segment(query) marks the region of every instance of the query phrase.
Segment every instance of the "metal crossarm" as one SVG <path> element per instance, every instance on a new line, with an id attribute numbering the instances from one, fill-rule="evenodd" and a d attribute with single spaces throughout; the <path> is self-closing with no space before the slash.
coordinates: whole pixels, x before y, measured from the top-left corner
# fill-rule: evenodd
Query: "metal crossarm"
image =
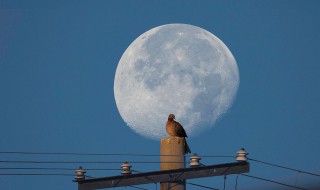
<path id="1" fill-rule="evenodd" d="M 98 189 L 119 187 L 137 185 L 152 183 L 168 182 L 172 182 L 190 179 L 224 175 L 245 173 L 249 172 L 249 162 L 237 162 L 235 163 L 231 163 L 215 165 L 203 166 L 187 168 L 169 170 L 149 172 L 144 173 L 132 174 L 128 174 L 109 177 L 98 178 L 81 180 L 78 181 L 78 190 L 91 190 Z"/>

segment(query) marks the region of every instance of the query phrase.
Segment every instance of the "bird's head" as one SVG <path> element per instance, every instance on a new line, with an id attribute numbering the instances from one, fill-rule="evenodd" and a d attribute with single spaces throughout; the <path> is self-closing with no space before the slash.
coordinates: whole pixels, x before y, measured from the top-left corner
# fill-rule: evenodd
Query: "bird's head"
<path id="1" fill-rule="evenodd" d="M 170 114 L 168 117 L 168 120 L 174 120 L 175 119 L 175 115 L 174 114 Z"/>

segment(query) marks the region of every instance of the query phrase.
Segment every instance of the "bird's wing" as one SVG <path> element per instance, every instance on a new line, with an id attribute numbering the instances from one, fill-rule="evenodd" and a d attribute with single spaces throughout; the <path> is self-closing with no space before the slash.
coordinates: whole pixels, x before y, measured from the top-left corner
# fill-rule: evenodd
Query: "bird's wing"
<path id="1" fill-rule="evenodd" d="M 177 127 L 179 128 L 179 136 L 182 137 L 188 137 L 183 127 L 179 122 L 175 122 Z"/>

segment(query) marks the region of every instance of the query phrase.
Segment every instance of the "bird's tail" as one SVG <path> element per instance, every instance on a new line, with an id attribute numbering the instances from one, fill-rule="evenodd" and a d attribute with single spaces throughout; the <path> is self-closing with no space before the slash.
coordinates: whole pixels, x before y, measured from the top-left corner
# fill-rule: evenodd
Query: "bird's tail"
<path id="1" fill-rule="evenodd" d="M 185 138 L 185 154 L 191 153 L 190 147 L 189 147 L 187 142 Z"/>

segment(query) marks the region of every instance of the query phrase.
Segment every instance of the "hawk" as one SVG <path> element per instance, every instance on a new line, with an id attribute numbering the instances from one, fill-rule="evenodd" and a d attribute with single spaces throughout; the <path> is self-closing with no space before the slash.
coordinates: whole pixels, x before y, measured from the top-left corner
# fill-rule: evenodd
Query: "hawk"
<path id="1" fill-rule="evenodd" d="M 183 127 L 179 122 L 175 121 L 175 116 L 174 114 L 170 114 L 168 117 L 168 120 L 166 124 L 166 129 L 167 133 L 171 136 L 178 137 L 184 137 L 184 138 L 188 137 Z M 191 151 L 185 139 L 185 153 L 191 153 Z"/>

